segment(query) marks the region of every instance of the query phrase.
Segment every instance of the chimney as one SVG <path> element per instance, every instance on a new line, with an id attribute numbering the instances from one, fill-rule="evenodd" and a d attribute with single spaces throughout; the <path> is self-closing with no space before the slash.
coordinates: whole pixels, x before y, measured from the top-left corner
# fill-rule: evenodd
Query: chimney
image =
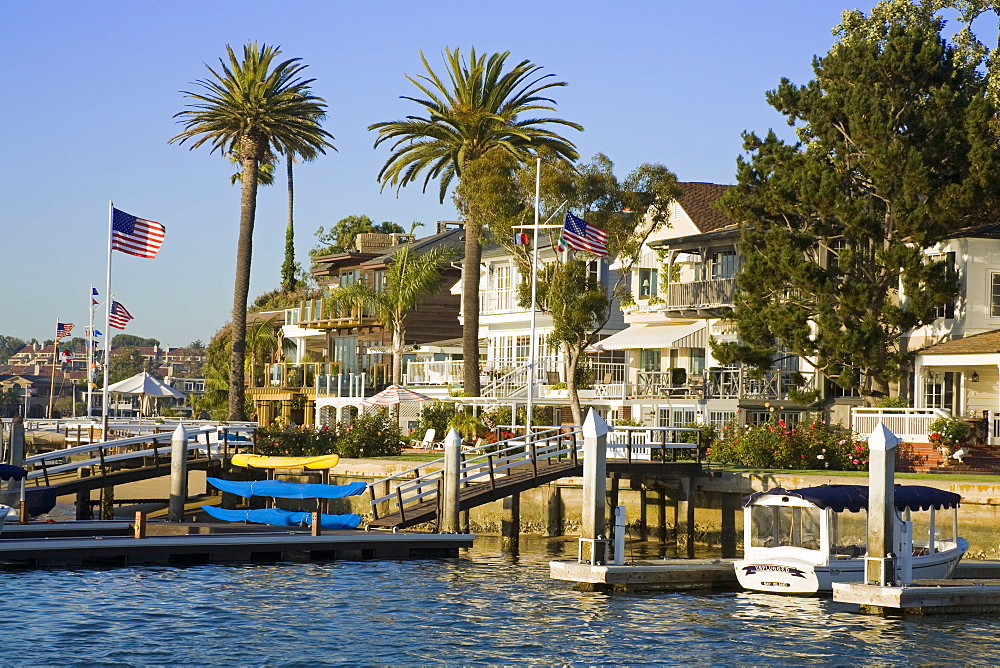
<path id="1" fill-rule="evenodd" d="M 460 221 L 439 221 L 436 222 L 436 233 L 441 234 L 453 229 L 460 229 L 464 228 L 464 223 Z"/>

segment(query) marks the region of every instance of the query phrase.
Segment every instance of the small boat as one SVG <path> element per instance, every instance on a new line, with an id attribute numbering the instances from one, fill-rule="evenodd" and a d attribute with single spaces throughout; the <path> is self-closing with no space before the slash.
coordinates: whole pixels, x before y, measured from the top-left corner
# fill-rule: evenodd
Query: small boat
<path id="1" fill-rule="evenodd" d="M 256 468 L 303 468 L 313 470 L 332 469 L 339 463 L 340 458 L 337 454 L 308 457 L 291 457 L 256 455 L 244 453 L 233 455 L 232 460 L 233 465 Z"/>
<path id="2" fill-rule="evenodd" d="M 207 482 L 221 491 L 230 493 L 247 498 L 254 496 L 265 496 L 274 498 L 295 499 L 309 499 L 313 498 L 328 499 L 338 499 L 361 494 L 367 490 L 367 483 L 359 481 L 342 485 L 300 483 L 293 483 L 280 480 L 238 481 L 225 480 L 213 477 L 206 477 Z"/>
<path id="3" fill-rule="evenodd" d="M 860 485 L 824 485 L 792 490 L 778 488 L 746 496 L 744 506 L 744 558 L 734 563 L 739 584 L 745 589 L 775 593 L 811 594 L 832 591 L 832 583 L 861 582 L 864 578 L 867 545 L 868 487 Z M 896 516 L 894 538 L 897 579 L 949 579 L 968 547 L 968 542 L 958 536 L 957 511 L 961 495 L 932 487 L 896 485 L 893 489 Z M 951 523 L 940 522 L 936 511 L 952 509 Z M 950 524 L 949 536 L 943 536 L 942 524 Z"/>
<path id="4" fill-rule="evenodd" d="M 4 504 L 0 504 L 0 532 L 2 530 L 5 520 L 9 513 L 13 511 L 12 507 Z"/>

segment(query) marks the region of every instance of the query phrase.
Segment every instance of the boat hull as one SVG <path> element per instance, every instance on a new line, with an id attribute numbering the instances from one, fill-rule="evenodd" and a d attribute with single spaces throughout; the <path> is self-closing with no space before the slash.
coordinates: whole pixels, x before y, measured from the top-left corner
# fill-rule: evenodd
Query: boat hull
<path id="1" fill-rule="evenodd" d="M 795 594 L 810 594 L 831 592 L 833 583 L 863 582 L 865 565 L 863 558 L 839 560 L 830 564 L 820 565 L 788 560 L 771 560 L 763 558 L 735 561 L 734 566 L 738 581 L 744 589 L 774 593 Z M 949 579 L 968 547 L 966 540 L 960 539 L 957 547 L 931 555 L 915 556 L 912 560 L 912 579 Z M 897 563 L 897 578 L 901 574 Z"/>

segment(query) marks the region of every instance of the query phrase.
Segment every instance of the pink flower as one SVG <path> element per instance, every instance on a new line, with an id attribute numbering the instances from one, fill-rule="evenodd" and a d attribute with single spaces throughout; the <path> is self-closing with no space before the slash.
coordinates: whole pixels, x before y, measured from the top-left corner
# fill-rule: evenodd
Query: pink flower
<path id="1" fill-rule="evenodd" d="M 859 460 L 855 459 L 853 459 L 852 462 L 854 465 L 858 465 L 860 463 Z"/>

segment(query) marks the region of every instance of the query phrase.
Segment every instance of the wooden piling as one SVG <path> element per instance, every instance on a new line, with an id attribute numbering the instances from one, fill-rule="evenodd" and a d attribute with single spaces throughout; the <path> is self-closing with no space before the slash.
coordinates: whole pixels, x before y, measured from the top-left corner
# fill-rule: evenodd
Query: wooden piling
<path id="1" fill-rule="evenodd" d="M 142 511 L 136 511 L 133 527 L 134 531 L 134 538 L 138 539 L 142 539 L 146 537 L 146 514 Z"/>
<path id="2" fill-rule="evenodd" d="M 501 533 L 501 544 L 503 549 L 517 550 L 519 545 L 520 521 L 520 493 L 516 493 L 504 498 L 502 502 Z"/>

